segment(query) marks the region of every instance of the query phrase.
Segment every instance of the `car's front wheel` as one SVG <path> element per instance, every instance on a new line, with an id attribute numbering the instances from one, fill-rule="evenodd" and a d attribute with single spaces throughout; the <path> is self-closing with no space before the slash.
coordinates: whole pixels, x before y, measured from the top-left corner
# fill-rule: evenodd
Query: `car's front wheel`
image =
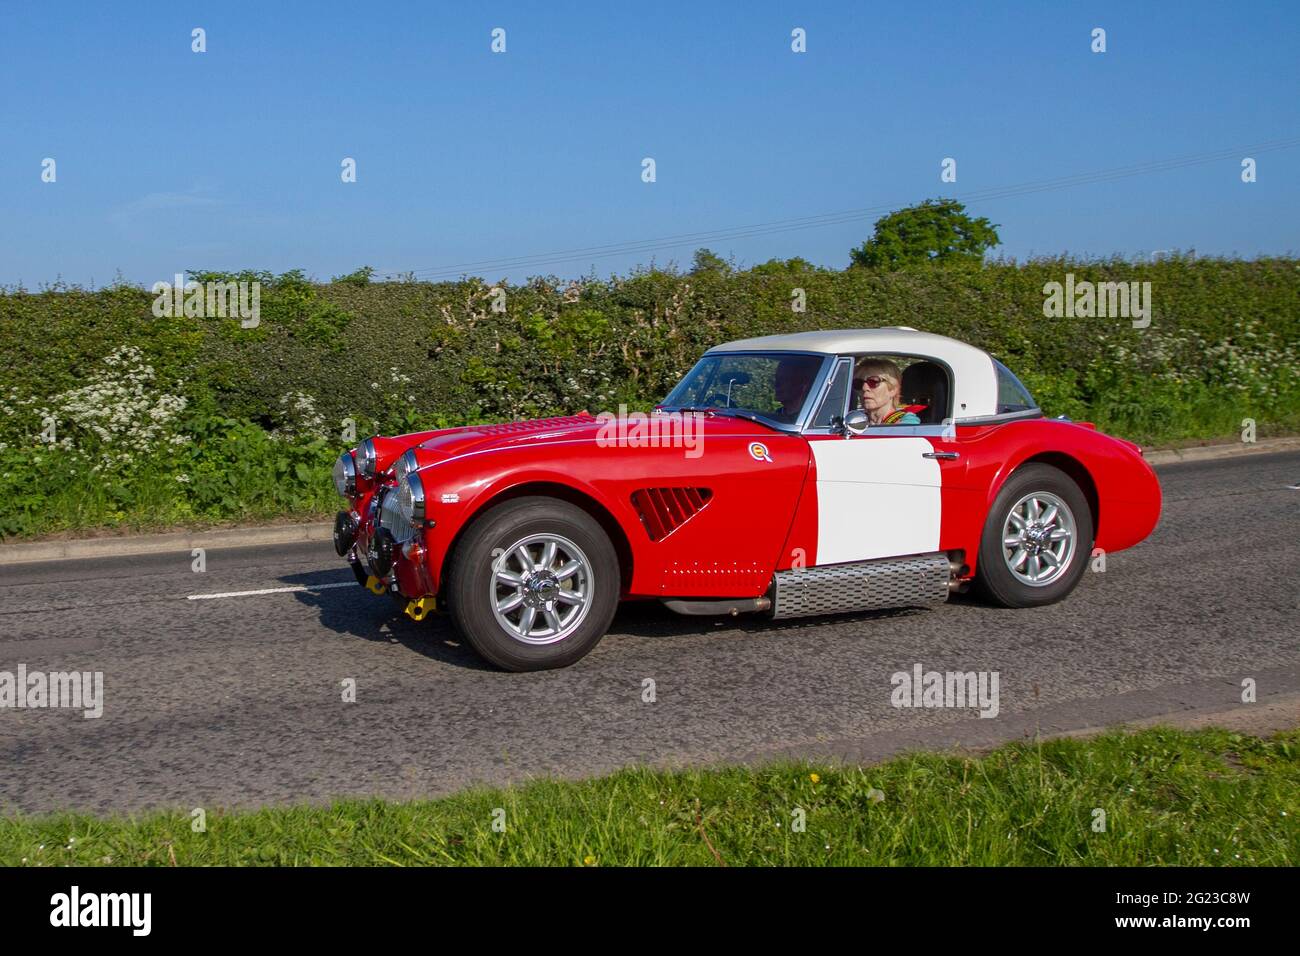
<path id="1" fill-rule="evenodd" d="M 458 544 L 449 567 L 448 596 L 455 625 L 479 654 L 492 663 L 509 671 L 532 671 L 567 666 L 589 653 L 606 633 L 617 606 L 620 580 L 618 556 L 602 526 L 580 507 L 549 497 L 526 497 L 505 502 L 480 515 Z"/>
<path id="2" fill-rule="evenodd" d="M 1043 463 L 1032 463 L 1015 470 L 1000 491 L 988 515 L 982 539 L 977 570 L 979 589 L 987 597 L 1002 606 L 1020 608 L 1050 604 L 1067 596 L 1079 582 L 1090 558 L 1094 537 L 1092 512 L 1079 486 L 1066 473 Z"/>

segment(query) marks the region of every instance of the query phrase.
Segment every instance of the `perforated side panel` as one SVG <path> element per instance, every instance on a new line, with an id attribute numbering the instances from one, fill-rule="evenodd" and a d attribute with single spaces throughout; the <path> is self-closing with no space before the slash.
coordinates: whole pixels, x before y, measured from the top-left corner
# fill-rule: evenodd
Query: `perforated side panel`
<path id="1" fill-rule="evenodd" d="M 893 607 L 926 606 L 942 603 L 948 598 L 950 573 L 949 561 L 945 553 L 901 557 L 777 572 L 774 585 L 773 618 L 783 618 Z"/>

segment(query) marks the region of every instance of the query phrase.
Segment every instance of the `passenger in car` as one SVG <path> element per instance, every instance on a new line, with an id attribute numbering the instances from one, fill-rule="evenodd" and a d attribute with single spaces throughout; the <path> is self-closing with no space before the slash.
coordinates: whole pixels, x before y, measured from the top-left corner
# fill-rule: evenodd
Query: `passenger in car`
<path id="1" fill-rule="evenodd" d="M 792 421 L 802 408 L 812 383 L 808 359 L 800 357 L 789 357 L 781 359 L 775 370 L 773 387 L 778 406 L 773 414 L 776 418 L 786 421 Z"/>
<path id="2" fill-rule="evenodd" d="M 870 425 L 917 425 L 921 423 L 920 418 L 913 411 L 899 406 L 901 383 L 901 372 L 895 363 L 887 359 L 863 359 L 856 365 L 854 382 L 861 396 L 862 409 L 867 412 Z"/>

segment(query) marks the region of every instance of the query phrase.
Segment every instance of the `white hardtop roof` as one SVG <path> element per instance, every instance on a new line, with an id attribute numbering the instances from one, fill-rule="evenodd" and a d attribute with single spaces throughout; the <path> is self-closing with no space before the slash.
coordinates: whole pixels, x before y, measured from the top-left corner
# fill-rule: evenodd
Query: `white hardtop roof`
<path id="1" fill-rule="evenodd" d="M 766 336 L 735 341 L 716 346 L 708 351 L 745 351 L 749 350 L 804 351 L 834 354 L 892 352 L 930 356 L 942 359 L 955 353 L 977 352 L 983 354 L 981 350 L 953 338 L 904 327 L 884 327 L 870 329 L 823 330 Z"/>
<path id="2" fill-rule="evenodd" d="M 797 351 L 837 355 L 893 353 L 933 359 L 947 365 L 952 371 L 954 399 L 953 415 L 957 420 L 990 416 L 996 413 L 998 388 L 992 358 L 982 350 L 953 338 L 904 327 L 885 327 L 872 329 L 822 330 L 766 336 L 730 342 L 710 348 L 707 353 L 749 351 Z"/>

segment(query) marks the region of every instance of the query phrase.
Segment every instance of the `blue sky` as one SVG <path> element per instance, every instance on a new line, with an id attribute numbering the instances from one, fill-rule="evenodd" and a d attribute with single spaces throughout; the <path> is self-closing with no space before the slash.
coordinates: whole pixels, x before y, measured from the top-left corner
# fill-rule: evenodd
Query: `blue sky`
<path id="1" fill-rule="evenodd" d="M 301 269 L 324 279 L 368 263 L 383 271 L 416 271 L 884 206 L 1212 152 L 1300 135 L 1300 3 L 576 3 L 97 3 L 7 4 L 0 49 L 0 284 L 109 283 L 117 273 L 145 285 L 185 269 Z M 1239 157 L 1115 181 L 971 203 L 970 209 L 1000 224 L 1004 255 L 1136 253 L 1175 248 L 1247 256 L 1300 252 L 1300 147 L 1258 154 L 1258 182 L 1242 184 Z M 744 265 L 797 255 L 837 268 L 870 232 L 875 213 L 853 222 L 706 243 Z M 643 252 L 482 270 L 489 278 L 622 272 L 639 263 L 690 260 L 694 241 Z M 340 182 L 342 158 L 356 158 L 357 183 Z M 206 29 L 208 53 L 191 53 L 192 28 Z M 957 183 L 938 179 L 944 157 L 957 159 Z M 1106 29 L 1107 53 L 1090 52 L 1092 28 Z M 807 30 L 807 54 L 789 49 L 794 27 Z M 494 27 L 506 29 L 506 54 L 489 51 Z M 642 158 L 655 158 L 657 182 L 641 182 Z M 45 157 L 57 162 L 57 183 L 40 182 Z"/>

